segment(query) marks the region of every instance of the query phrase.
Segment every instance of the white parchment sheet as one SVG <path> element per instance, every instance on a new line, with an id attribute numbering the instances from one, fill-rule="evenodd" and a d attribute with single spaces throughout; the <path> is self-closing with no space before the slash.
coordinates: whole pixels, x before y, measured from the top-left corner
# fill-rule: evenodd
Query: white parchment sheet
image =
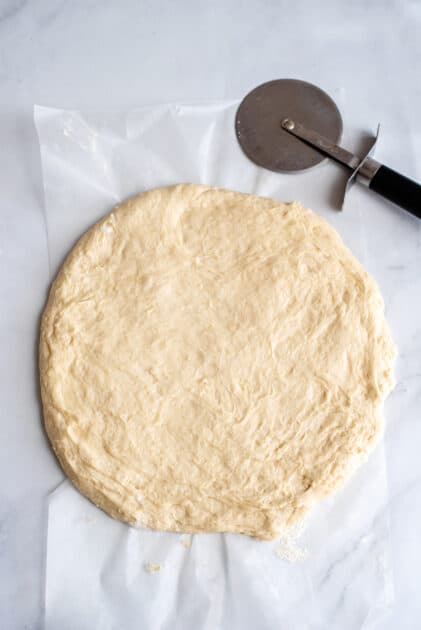
<path id="1" fill-rule="evenodd" d="M 240 535 L 207 534 L 190 536 L 190 547 L 183 546 L 181 535 L 133 529 L 108 517 L 82 496 L 66 481 L 51 495 L 49 501 L 45 601 L 45 630 L 201 630 L 286 630 L 371 628 L 393 599 L 387 509 L 387 487 L 382 444 L 340 492 L 321 503 L 307 520 L 297 546 L 306 551 L 305 559 L 293 564 L 277 556 L 278 543 L 259 542 Z M 44 181 L 46 221 L 52 278 L 56 273 L 65 255 L 83 231 L 121 200 L 144 189 L 181 182 L 205 183 L 287 200 L 296 198 L 326 217 L 337 229 L 363 264 L 370 248 L 361 208 L 353 207 L 352 212 L 338 213 L 333 210 L 331 195 L 338 177 L 337 169 L 327 163 L 300 175 L 280 175 L 259 169 L 244 157 L 234 136 L 234 118 L 238 102 L 201 105 L 163 105 L 120 113 L 87 113 L 35 107 L 35 121 L 39 136 Z M 148 563 L 161 564 L 161 571 L 149 574 L 144 567 Z M 340 103 L 340 90 L 332 96 Z"/>

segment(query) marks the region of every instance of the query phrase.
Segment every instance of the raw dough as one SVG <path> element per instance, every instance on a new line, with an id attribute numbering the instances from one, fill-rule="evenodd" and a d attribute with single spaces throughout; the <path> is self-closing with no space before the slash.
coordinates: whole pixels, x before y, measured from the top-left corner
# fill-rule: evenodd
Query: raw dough
<path id="1" fill-rule="evenodd" d="M 52 287 L 42 321 L 40 345 L 40 372 L 46 430 L 63 469 L 80 491 L 111 515 L 132 524 L 182 532 L 215 531 L 240 532 L 264 539 L 274 538 L 303 516 L 315 500 L 335 490 L 365 458 L 382 432 L 382 402 L 393 386 L 392 369 L 395 351 L 384 317 L 383 301 L 376 285 L 344 245 L 337 233 L 322 219 L 296 202 L 285 204 L 267 198 L 188 184 L 149 191 L 121 204 L 83 236 L 68 257 Z"/>

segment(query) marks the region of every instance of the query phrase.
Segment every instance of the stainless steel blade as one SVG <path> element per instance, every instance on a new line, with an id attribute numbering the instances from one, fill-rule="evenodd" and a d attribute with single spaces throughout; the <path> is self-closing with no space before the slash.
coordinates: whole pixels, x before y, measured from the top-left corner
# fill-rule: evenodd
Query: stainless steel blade
<path id="1" fill-rule="evenodd" d="M 360 165 L 360 158 L 343 148 L 332 142 L 327 138 L 321 134 L 313 130 L 290 118 L 284 118 L 281 122 L 281 128 L 288 132 L 334 160 L 354 170 Z"/>
<path id="2" fill-rule="evenodd" d="M 281 127 L 281 120 L 287 117 L 295 119 L 308 128 L 316 129 L 332 143 L 339 143 L 342 132 L 342 121 L 339 110 L 331 97 L 318 87 L 305 81 L 289 79 L 280 79 L 262 84 L 245 96 L 236 113 L 235 130 L 240 146 L 248 158 L 258 165 L 276 172 L 295 172 L 305 170 L 321 163 L 326 157 L 322 152 L 296 138 Z"/>

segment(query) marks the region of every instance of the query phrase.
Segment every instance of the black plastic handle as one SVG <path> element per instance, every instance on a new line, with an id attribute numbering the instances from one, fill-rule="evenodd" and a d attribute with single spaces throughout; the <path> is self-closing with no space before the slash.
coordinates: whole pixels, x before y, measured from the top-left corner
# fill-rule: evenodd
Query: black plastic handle
<path id="1" fill-rule="evenodd" d="M 369 188 L 389 200 L 421 219 L 421 186 L 413 181 L 385 166 L 381 165 L 370 182 Z"/>

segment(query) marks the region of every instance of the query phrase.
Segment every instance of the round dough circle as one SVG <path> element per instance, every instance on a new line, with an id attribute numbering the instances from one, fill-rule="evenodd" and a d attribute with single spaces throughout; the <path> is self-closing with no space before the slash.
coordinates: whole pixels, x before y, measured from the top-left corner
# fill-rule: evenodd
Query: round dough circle
<path id="1" fill-rule="evenodd" d="M 394 347 L 384 317 L 383 302 L 377 286 L 344 245 L 337 233 L 324 220 L 295 202 L 288 204 L 265 198 L 191 184 L 148 191 L 119 205 L 85 234 L 71 252 L 53 284 L 42 321 L 40 343 L 41 386 L 46 430 L 62 467 L 79 490 L 109 514 L 132 524 L 181 532 L 216 531 L 245 533 L 263 539 L 273 539 L 306 513 L 315 500 L 334 491 L 365 458 L 382 431 L 382 402 L 393 386 Z"/>

